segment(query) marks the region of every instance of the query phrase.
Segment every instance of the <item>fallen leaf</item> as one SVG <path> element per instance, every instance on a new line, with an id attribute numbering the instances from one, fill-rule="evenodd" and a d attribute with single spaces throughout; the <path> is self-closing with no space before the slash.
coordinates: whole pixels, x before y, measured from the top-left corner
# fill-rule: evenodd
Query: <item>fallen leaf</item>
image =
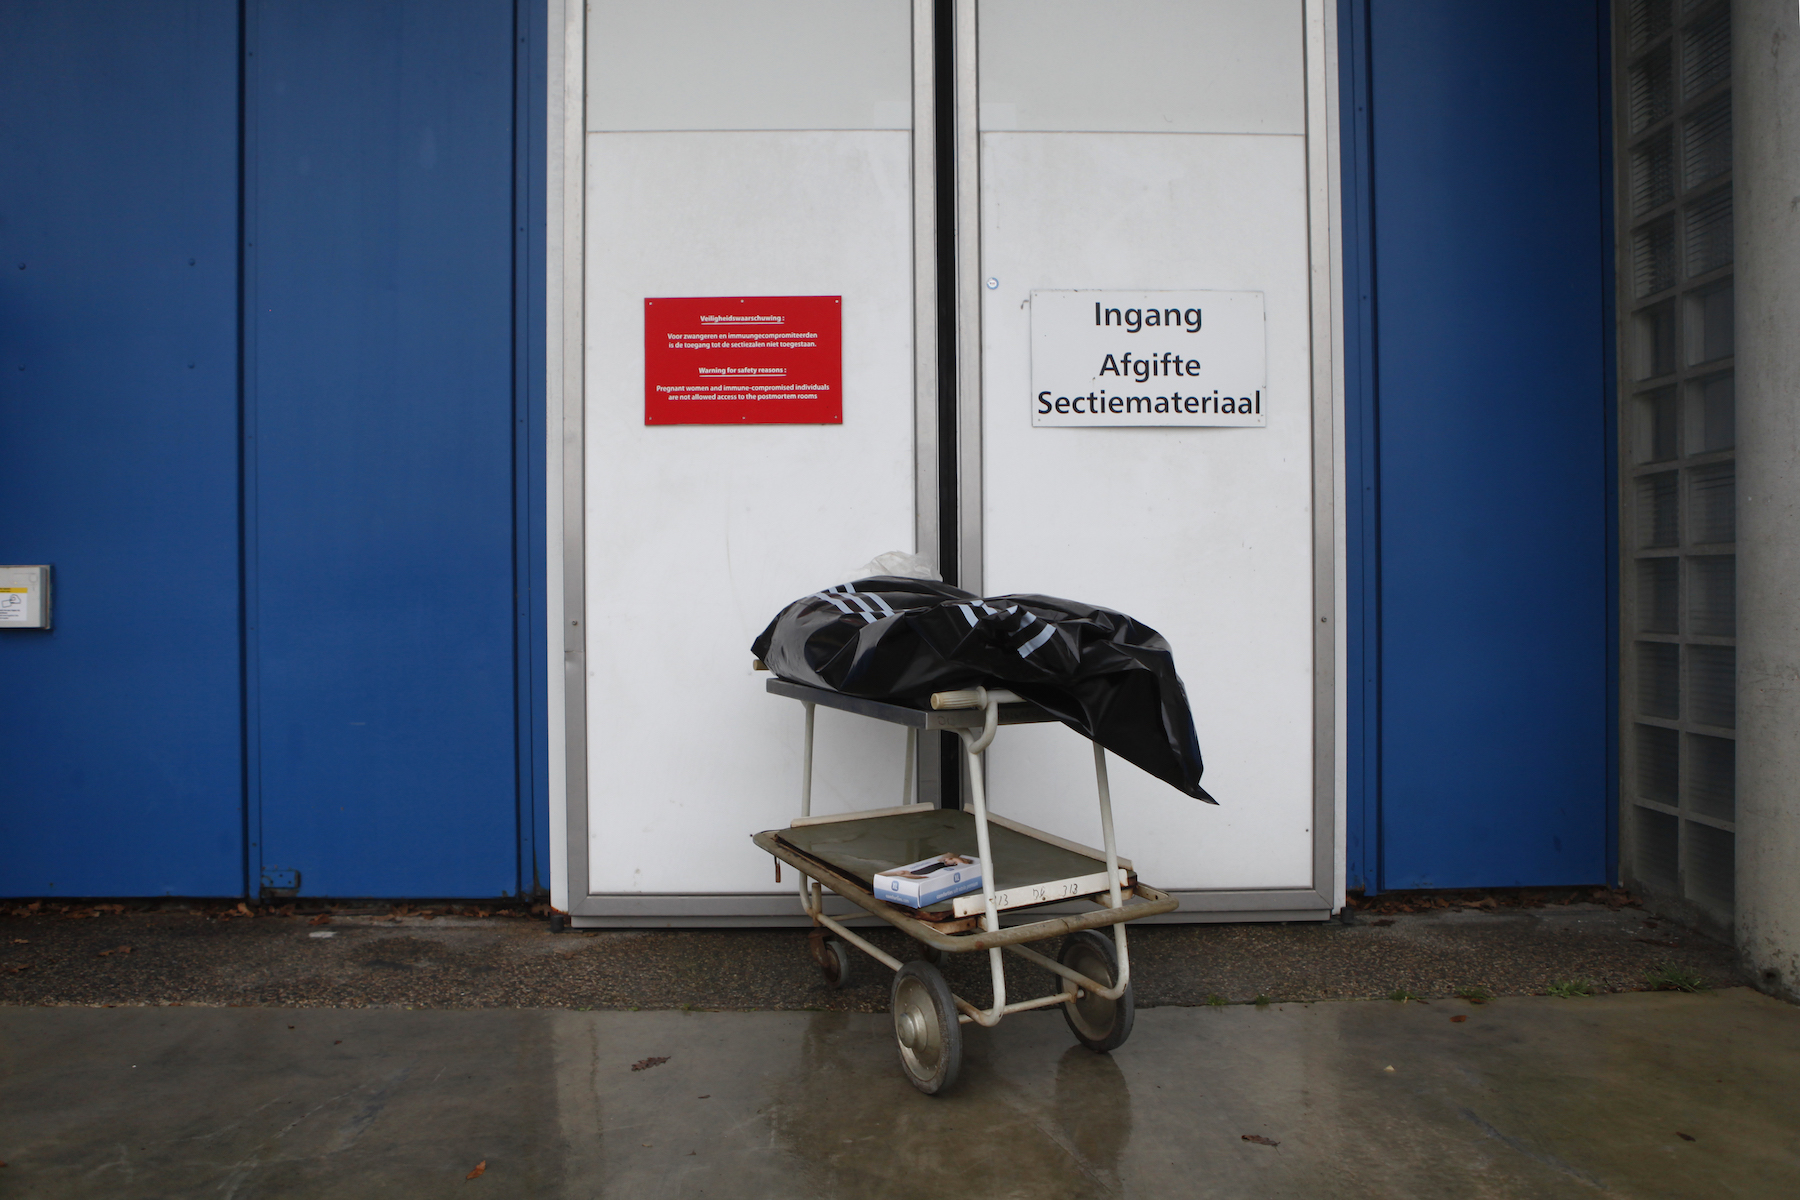
<path id="1" fill-rule="evenodd" d="M 1692 1142 L 1698 1140 L 1692 1135 L 1677 1131 L 1676 1136 L 1688 1142 Z"/>
<path id="2" fill-rule="evenodd" d="M 28 944 L 29 939 L 19 938 L 15 938 L 11 940 L 13 944 Z"/>
<path id="3" fill-rule="evenodd" d="M 29 969 L 31 964 L 19 964 L 6 967 L 7 973 L 18 973 Z"/>
<path id="4" fill-rule="evenodd" d="M 696 1098 L 700 1099 L 707 1099 L 711 1098 L 710 1093 L 705 1095 L 701 1095 Z"/>
<path id="5" fill-rule="evenodd" d="M 99 952 L 97 956 L 105 957 L 117 954 L 128 954 L 132 953 L 132 947 L 127 945 Z"/>
<path id="6" fill-rule="evenodd" d="M 1253 1134 L 1241 1135 L 1241 1140 L 1255 1144 L 1273 1147 L 1279 1146 L 1279 1142 L 1261 1135 Z"/>
<path id="7" fill-rule="evenodd" d="M 1389 918 L 1381 918 L 1370 923 L 1375 926 L 1391 926 L 1395 923 L 1393 919 Z"/>
<path id="8" fill-rule="evenodd" d="M 309 920 L 308 925 L 315 926 L 325 925 L 331 923 L 331 916 L 327 913 L 320 913 Z"/>
<path id="9" fill-rule="evenodd" d="M 632 1064 L 631 1068 L 633 1072 L 649 1069 L 669 1061 L 669 1056 L 651 1056 Z"/>
<path id="10" fill-rule="evenodd" d="M 254 915 L 244 902 L 239 902 L 236 906 L 236 911 L 245 916 L 252 916 Z"/>
<path id="11" fill-rule="evenodd" d="M 486 1161 L 482 1159 L 465 1177 L 466 1180 L 472 1180 L 483 1175 L 487 1167 Z"/>
<path id="12" fill-rule="evenodd" d="M 334 1040 L 333 1044 L 336 1045 L 341 1044 L 342 1040 L 338 1039 L 339 1040 Z"/>
<path id="13" fill-rule="evenodd" d="M 698 1152 L 694 1151 L 688 1152 L 688 1156 L 696 1156 Z M 0 1164 L 1 1166 L 5 1164 Z"/>
<path id="14" fill-rule="evenodd" d="M 1468 1018 L 1466 1015 L 1457 1015 L 1449 1018 L 1450 1021 L 1454 1023 L 1459 1023 L 1466 1022 Z"/>
<path id="15" fill-rule="evenodd" d="M 1395 1069 L 1392 1065 L 1388 1065 L 1383 1068 L 1383 1072 L 1391 1073 L 1395 1071 Z"/>

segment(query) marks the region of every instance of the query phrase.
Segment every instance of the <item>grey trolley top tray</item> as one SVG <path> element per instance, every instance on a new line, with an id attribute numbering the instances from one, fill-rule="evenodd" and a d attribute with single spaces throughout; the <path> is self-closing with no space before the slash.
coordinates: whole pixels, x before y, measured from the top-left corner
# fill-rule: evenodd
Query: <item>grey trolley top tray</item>
<path id="1" fill-rule="evenodd" d="M 810 822 L 778 832 L 778 838 L 872 890 L 875 873 L 949 852 L 974 857 L 978 854 L 974 816 L 969 812 L 918 805 L 885 814 L 854 819 Z M 1014 823 L 990 813 L 990 844 L 995 861 L 994 890 L 1004 896 L 1000 907 L 1010 909 L 1079 898 L 1105 889 L 1105 865 L 1103 855 Z M 928 921 L 974 915 L 957 912 L 956 897 L 917 910 L 902 908 Z M 1131 886 L 1130 861 L 1120 860 Z M 978 904 L 978 894 L 968 898 Z"/>
<path id="2" fill-rule="evenodd" d="M 773 678 L 765 683 L 769 693 L 877 719 L 919 730 L 948 730 L 980 728 L 984 722 L 984 713 L 979 709 L 935 710 L 852 696 L 830 690 Z M 1000 705 L 998 723 L 1002 725 L 1055 722 L 1057 718 L 1030 703 Z"/>

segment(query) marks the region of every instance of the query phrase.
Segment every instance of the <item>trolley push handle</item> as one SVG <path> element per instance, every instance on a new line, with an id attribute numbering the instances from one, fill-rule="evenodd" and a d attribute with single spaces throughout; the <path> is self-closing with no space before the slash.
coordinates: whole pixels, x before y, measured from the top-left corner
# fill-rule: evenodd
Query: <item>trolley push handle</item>
<path id="1" fill-rule="evenodd" d="M 984 730 L 981 736 L 972 740 L 966 739 L 969 754 L 973 757 L 985 751 L 992 742 L 997 731 L 999 706 L 1006 703 L 1022 703 L 1022 698 L 1009 690 L 978 687 L 971 689 L 962 689 L 931 694 L 931 706 L 936 710 L 985 708 Z"/>

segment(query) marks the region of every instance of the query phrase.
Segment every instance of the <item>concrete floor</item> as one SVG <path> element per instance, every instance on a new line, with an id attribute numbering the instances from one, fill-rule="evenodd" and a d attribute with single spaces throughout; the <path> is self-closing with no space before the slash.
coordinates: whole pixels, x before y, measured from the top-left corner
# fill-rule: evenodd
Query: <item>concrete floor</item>
<path id="1" fill-rule="evenodd" d="M 318 926 L 305 917 L 228 918 L 223 905 L 211 912 L 52 912 L 0 917 L 0 1005 L 196 1004 L 301 1007 L 825 1009 L 885 1013 L 890 975 L 859 955 L 850 988 L 830 990 L 811 961 L 804 929 L 628 930 L 550 934 L 546 921 L 505 918 L 339 915 Z M 1430 999 L 1473 986 L 1501 995 L 1542 993 L 1557 981 L 1584 980 L 1600 991 L 1640 990 L 1659 968 L 1676 968 L 1718 987 L 1749 983 L 1731 947 L 1632 907 L 1575 902 L 1535 907 L 1437 909 L 1340 923 L 1135 925 L 1130 938 L 1139 1006 L 1198 1005 L 1216 997 L 1233 1002 L 1380 998 L 1400 988 Z M 988 967 L 981 955 L 954 955 L 946 970 L 954 986 L 979 1002 L 988 992 Z M 883 926 L 873 939 L 900 958 L 916 957 L 916 945 Z"/>
<path id="2" fill-rule="evenodd" d="M 924 1098 L 898 1076 L 887 1017 L 865 1013 L 215 1008 L 0 1008 L 0 1198 L 317 1197 L 858 1197 L 892 1195 L 1049 1200 L 1066 1197 L 1780 1197 L 1800 1195 L 1800 1011 L 1745 988 L 1703 994 L 1641 993 L 1570 999 L 1519 996 L 1482 1004 L 1373 1001 L 1142 1010 L 1132 1040 L 1108 1058 L 1074 1046 L 1056 1013 L 1020 1014 L 993 1031 L 970 1030 L 963 1079 L 952 1096 Z"/>

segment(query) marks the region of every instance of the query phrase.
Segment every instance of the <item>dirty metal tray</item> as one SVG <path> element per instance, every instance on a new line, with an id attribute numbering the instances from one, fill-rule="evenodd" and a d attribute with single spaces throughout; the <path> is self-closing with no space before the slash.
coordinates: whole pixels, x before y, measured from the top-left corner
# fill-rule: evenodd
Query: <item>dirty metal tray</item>
<path id="1" fill-rule="evenodd" d="M 872 890 L 875 873 L 945 853 L 978 856 L 975 820 L 970 812 L 918 806 L 874 815 L 854 815 L 838 820 L 811 819 L 775 834 L 780 840 Z M 1106 890 L 1104 853 L 989 814 L 992 881 L 1001 908 L 1011 909 L 1075 899 Z M 955 898 L 908 912 L 928 922 L 971 916 L 955 911 Z M 1045 891 L 1050 884 L 1083 879 L 1098 881 L 1098 885 Z M 1128 874 L 1127 889 L 1135 882 L 1129 860 L 1120 859 L 1120 865 Z"/>
<path id="2" fill-rule="evenodd" d="M 832 892 L 928 946 L 948 952 L 966 952 L 1026 944 L 1084 929 L 1094 929 L 1174 911 L 1180 906 L 1175 898 L 1139 881 L 1124 897 L 1125 907 L 1112 909 L 1106 896 L 1085 898 L 1102 907 L 1083 913 L 1056 916 L 992 931 L 978 928 L 979 918 L 948 922 L 921 921 L 908 910 L 876 899 L 870 890 L 828 864 L 782 841 L 779 835 L 787 830 L 756 833 L 752 839 L 759 848 L 815 879 Z"/>

